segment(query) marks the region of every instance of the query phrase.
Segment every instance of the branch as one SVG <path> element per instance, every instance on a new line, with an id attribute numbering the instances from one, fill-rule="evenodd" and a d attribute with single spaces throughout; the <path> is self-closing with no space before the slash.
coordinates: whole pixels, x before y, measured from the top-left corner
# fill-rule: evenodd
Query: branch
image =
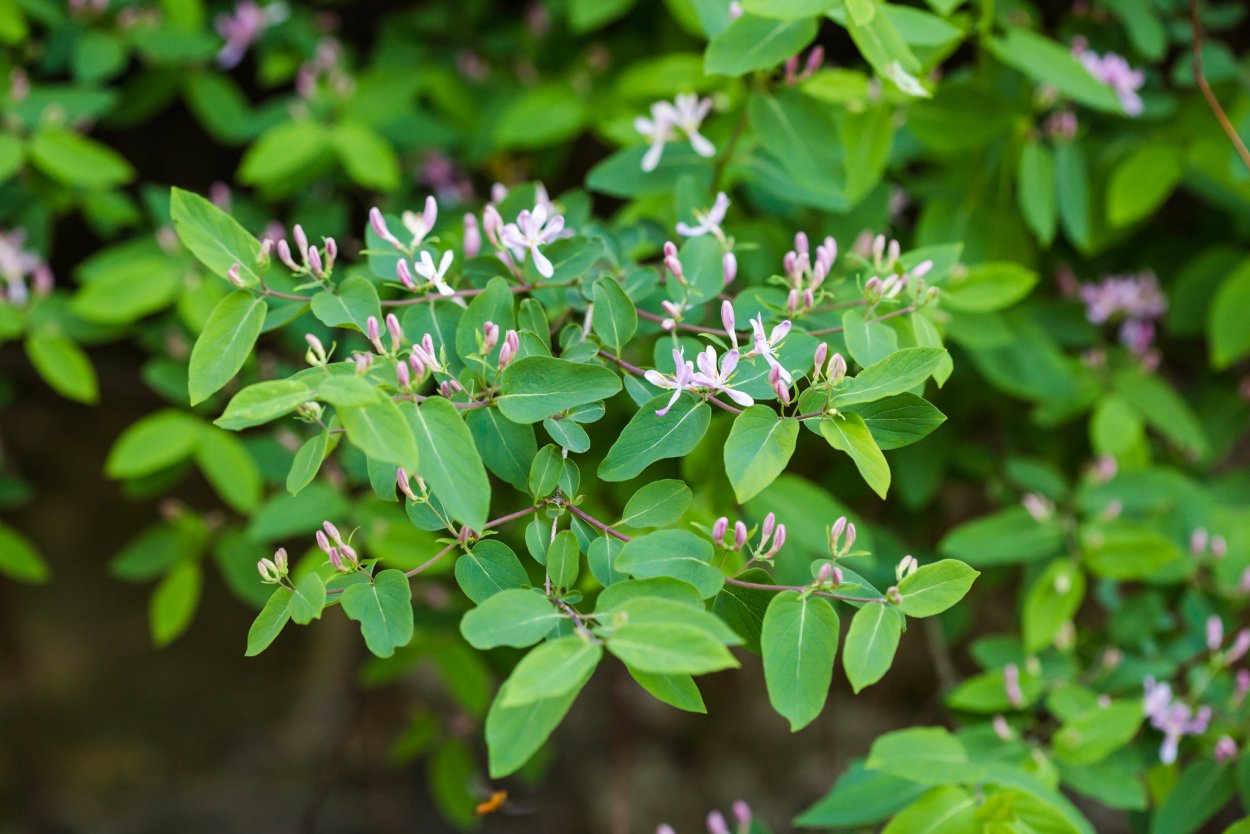
<path id="1" fill-rule="evenodd" d="M 749 582 L 726 576 L 725 582 L 740 587 L 772 591 L 803 591 L 808 590 L 808 586 L 786 586 Z M 888 600 L 884 598 L 872 598 L 843 595 L 820 591 L 813 591 L 814 595 L 842 601 L 883 604 Z"/>
<path id="2" fill-rule="evenodd" d="M 568 504 L 567 507 L 572 513 L 584 521 L 599 529 L 603 532 L 614 537 L 623 542 L 630 542 L 632 538 L 617 531 L 613 528 L 586 513 L 574 505 Z"/>
<path id="3" fill-rule="evenodd" d="M 1196 81 L 1210 108 L 1224 132 L 1227 136 L 1245 165 L 1250 169 L 1250 151 L 1239 135 L 1229 119 L 1211 88 L 1205 75 L 1202 57 L 1202 36 L 1199 18 L 1199 0 L 1190 0 L 1190 18 L 1193 40 L 1193 67 Z"/>

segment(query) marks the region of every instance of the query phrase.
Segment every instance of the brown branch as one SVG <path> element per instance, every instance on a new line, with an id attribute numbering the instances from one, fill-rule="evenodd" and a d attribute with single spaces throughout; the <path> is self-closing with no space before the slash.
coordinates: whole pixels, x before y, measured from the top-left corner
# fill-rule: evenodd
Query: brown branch
<path id="1" fill-rule="evenodd" d="M 1193 40 L 1193 68 L 1196 81 L 1216 119 L 1234 147 L 1244 164 L 1250 169 L 1250 152 L 1226 114 L 1210 86 L 1205 75 L 1202 57 L 1202 35 L 1199 17 L 1199 0 L 1190 0 L 1190 18 Z"/>

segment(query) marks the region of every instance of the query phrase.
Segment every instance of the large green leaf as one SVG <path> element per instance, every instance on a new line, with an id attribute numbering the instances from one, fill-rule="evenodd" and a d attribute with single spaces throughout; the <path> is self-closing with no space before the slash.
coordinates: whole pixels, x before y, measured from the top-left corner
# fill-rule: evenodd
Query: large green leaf
<path id="1" fill-rule="evenodd" d="M 534 644 L 549 634 L 563 616 L 542 594 L 531 590 L 509 589 L 491 595 L 475 608 L 465 614 L 460 623 L 461 633 L 470 644 L 479 649 L 507 646 L 522 648 Z"/>
<path id="2" fill-rule="evenodd" d="M 412 639 L 414 628 L 411 585 L 402 570 L 389 569 L 380 572 L 368 582 L 358 582 L 347 587 L 341 595 L 341 605 L 348 618 L 359 623 L 367 646 L 372 653 L 380 657 L 390 657 L 395 649 L 406 645 Z"/>
<path id="3" fill-rule="evenodd" d="M 396 404 L 388 398 L 374 403 L 357 407 L 340 407 L 337 412 L 346 430 L 348 439 L 370 458 L 404 467 L 411 472 L 420 471 L 418 450 L 410 424 Z"/>
<path id="4" fill-rule="evenodd" d="M 706 433 L 710 420 L 710 406 L 694 397 L 683 395 L 664 416 L 657 416 L 656 412 L 667 404 L 670 394 L 663 394 L 646 403 L 633 417 L 609 450 L 598 469 L 599 478 L 608 481 L 623 481 L 637 476 L 650 464 L 662 459 L 684 456 L 693 450 Z"/>
<path id="5" fill-rule="evenodd" d="M 1050 85 L 1063 94 L 1093 108 L 1114 113 L 1123 113 L 1123 109 L 1112 88 L 1098 80 L 1067 48 L 1044 36 L 1020 27 L 1010 27 L 1004 36 L 991 39 L 988 46 L 999 60 L 1042 84 Z"/>
<path id="6" fill-rule="evenodd" d="M 856 376 L 846 379 L 836 391 L 831 402 L 836 408 L 878 400 L 909 391 L 923 384 L 928 378 L 939 370 L 947 352 L 942 348 L 912 347 L 894 351 L 884 358 L 867 366 Z"/>
<path id="7" fill-rule="evenodd" d="M 801 50 L 816 36 L 818 26 L 815 20 L 808 18 L 790 21 L 769 19 L 749 14 L 742 14 L 731 22 L 727 28 L 712 38 L 705 53 L 704 70 L 709 75 L 739 76 L 755 70 L 770 69 Z"/>
<path id="8" fill-rule="evenodd" d="M 239 276 L 249 287 L 261 282 L 257 267 L 261 244 L 230 216 L 199 195 L 174 187 L 171 193 L 171 214 L 179 239 L 195 257 L 217 275 L 223 277 L 234 264 L 239 264 Z"/>
<path id="9" fill-rule="evenodd" d="M 633 303 L 617 281 L 609 277 L 597 279 L 593 287 L 593 297 L 592 326 L 594 331 L 604 343 L 612 348 L 615 353 L 619 354 L 632 338 L 637 328 L 637 314 Z"/>
<path id="10" fill-rule="evenodd" d="M 832 606 L 824 599 L 787 590 L 779 592 L 770 604 L 764 618 L 761 641 L 767 690 L 774 709 L 789 720 L 792 731 L 797 731 L 813 721 L 820 713 L 825 703 L 832 678 L 832 671 L 838 644 L 839 620 Z"/>
<path id="11" fill-rule="evenodd" d="M 105 464 L 105 473 L 114 478 L 132 478 L 150 474 L 188 458 L 195 452 L 201 441 L 205 424 L 192 415 L 172 410 L 164 410 L 148 416 L 128 427 L 111 449 Z"/>
<path id="12" fill-rule="evenodd" d="M 455 406 L 444 397 L 431 397 L 407 412 L 420 459 L 419 472 L 432 488 L 447 511 L 456 519 L 476 531 L 482 531 L 488 518 L 491 494 L 490 483 L 473 438 Z"/>
<path id="13" fill-rule="evenodd" d="M 901 635 L 902 619 L 892 605 L 885 604 L 865 604 L 855 614 L 848 630 L 843 651 L 843 664 L 847 677 L 856 693 L 881 679 L 891 666 Z"/>
<path id="14" fill-rule="evenodd" d="M 506 690 L 502 695 L 502 706 L 516 707 L 542 700 L 556 698 L 577 690 L 596 668 L 603 654 L 602 645 L 579 635 L 571 635 L 543 643 L 530 651 L 518 664 L 509 678 Z"/>
<path id="15" fill-rule="evenodd" d="M 839 416 L 830 415 L 820 419 L 820 431 L 832 447 L 846 453 L 850 456 L 864 480 L 883 500 L 886 496 L 891 480 L 889 466 L 862 417 L 856 413 L 846 412 Z"/>
<path id="16" fill-rule="evenodd" d="M 264 299 L 247 292 L 239 291 L 226 296 L 213 309 L 192 351 L 188 374 L 188 390 L 191 404 L 196 405 L 223 387 L 239 370 L 249 357 L 262 330 L 268 307 Z"/>
<path id="17" fill-rule="evenodd" d="M 669 577 L 689 583 L 697 588 L 702 598 L 712 597 L 723 584 L 724 578 L 720 570 L 710 564 L 713 554 L 711 543 L 689 531 L 671 529 L 657 531 L 633 539 L 627 543 L 617 558 L 615 568 L 636 578 Z"/>
<path id="18" fill-rule="evenodd" d="M 794 451 L 800 423 L 792 417 L 781 418 L 769 406 L 755 405 L 746 409 L 735 418 L 733 426 L 724 447 L 725 470 L 739 502 L 744 503 L 772 483 L 785 469 Z"/>
<path id="19" fill-rule="evenodd" d="M 521 768 L 543 744 L 564 716 L 588 679 L 589 674 L 571 690 L 555 697 L 536 701 L 515 707 L 506 707 L 502 704 L 508 696 L 509 682 L 504 683 L 492 704 L 486 719 L 485 732 L 488 751 L 490 777 L 497 779 L 502 778 Z"/>
<path id="20" fill-rule="evenodd" d="M 960 561 L 952 559 L 946 559 L 921 567 L 902 579 L 897 586 L 902 598 L 899 608 L 908 616 L 917 617 L 933 616 L 951 607 L 965 596 L 979 572 Z"/>
<path id="21" fill-rule="evenodd" d="M 503 372 L 501 384 L 502 395 L 497 404 L 505 417 L 519 423 L 533 423 L 570 408 L 610 397 L 621 390 L 621 381 L 615 372 L 603 366 L 573 362 L 545 356 L 530 356 L 511 363 Z"/>
<path id="22" fill-rule="evenodd" d="M 0 523 L 0 574 L 17 581 L 32 583 L 41 583 L 47 581 L 51 573 L 47 564 L 39 555 L 32 543 L 22 535 L 7 525 Z"/>

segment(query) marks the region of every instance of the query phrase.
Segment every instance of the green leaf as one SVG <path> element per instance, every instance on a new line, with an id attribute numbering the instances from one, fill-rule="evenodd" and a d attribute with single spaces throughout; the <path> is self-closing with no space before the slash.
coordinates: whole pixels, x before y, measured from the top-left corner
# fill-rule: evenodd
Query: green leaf
<path id="1" fill-rule="evenodd" d="M 389 569 L 380 572 L 369 582 L 361 582 L 348 586 L 340 596 L 342 608 L 348 618 L 359 623 L 367 646 L 372 653 L 383 658 L 390 657 L 395 649 L 407 645 L 412 638 L 414 629 L 411 586 L 403 571 Z"/>
<path id="2" fill-rule="evenodd" d="M 610 397 L 621 390 L 621 381 L 615 372 L 602 366 L 578 363 L 544 356 L 530 356 L 509 364 L 502 375 L 501 387 L 502 395 L 497 403 L 504 416 L 517 423 L 533 423 L 570 408 Z"/>
<path id="3" fill-rule="evenodd" d="M 291 617 L 290 606 L 293 594 L 289 588 L 277 587 L 256 618 L 249 630 L 245 656 L 250 657 L 258 655 L 271 644 Z"/>
<path id="4" fill-rule="evenodd" d="M 332 436 L 328 430 L 323 430 L 304 442 L 294 456 L 286 481 L 286 489 L 292 496 L 296 495 L 314 480 L 330 448 Z"/>
<path id="5" fill-rule="evenodd" d="M 608 650 L 631 668 L 658 674 L 704 674 L 740 666 L 727 648 L 707 631 L 693 626 L 673 622 L 659 623 L 630 623 L 614 628 L 607 640 Z"/>
<path id="6" fill-rule="evenodd" d="M 904 393 L 870 403 L 852 406 L 844 409 L 861 417 L 878 446 L 883 451 L 907 446 L 926 437 L 946 420 L 945 415 L 925 399 L 909 393 Z"/>
<path id="7" fill-rule="evenodd" d="M 198 605 L 203 575 L 197 561 L 185 561 L 174 566 L 156 587 L 150 601 L 149 616 L 151 635 L 156 646 L 166 646 L 182 634 L 191 623 Z"/>
<path id="8" fill-rule="evenodd" d="M 944 307 L 957 311 L 977 313 L 995 311 L 1012 305 L 1026 297 L 1038 282 L 1038 274 L 1018 264 L 1007 262 L 992 262 L 969 267 L 959 275 L 951 278 L 942 290 L 942 302 Z"/>
<path id="9" fill-rule="evenodd" d="M 488 518 L 491 492 L 490 483 L 473 438 L 455 406 L 443 397 L 432 397 L 421 403 L 408 413 L 421 464 L 418 470 L 450 514 L 473 530 L 482 531 Z"/>
<path id="10" fill-rule="evenodd" d="M 1223 370 L 1250 354 L 1250 327 L 1246 326 L 1245 311 L 1250 309 L 1250 259 L 1243 262 L 1221 282 L 1209 309 L 1206 331 L 1210 347 L 1211 366 Z"/>
<path id="11" fill-rule="evenodd" d="M 215 306 L 193 348 L 189 363 L 188 389 L 191 404 L 196 405 L 223 387 L 239 370 L 250 356 L 263 327 L 268 306 L 264 299 L 244 291 L 238 291 L 226 296 Z"/>
<path id="12" fill-rule="evenodd" d="M 523 648 L 538 642 L 548 635 L 564 616 L 540 593 L 531 590 L 507 589 L 491 595 L 475 608 L 465 614 L 460 623 L 460 632 L 473 648 L 486 649 L 504 646 Z"/>
<path id="13" fill-rule="evenodd" d="M 1098 80 L 1067 48 L 1044 36 L 1022 28 L 1009 27 L 1003 37 L 992 38 L 989 43 L 990 50 L 1000 61 L 1043 84 L 1054 87 L 1062 94 L 1090 107 L 1107 112 L 1122 114 L 1123 108 L 1111 87 Z"/>
<path id="14" fill-rule="evenodd" d="M 891 666 L 901 635 L 902 619 L 890 604 L 865 604 L 855 614 L 848 630 L 843 651 L 843 667 L 854 691 L 857 695 L 862 689 L 880 680 Z"/>
<path id="15" fill-rule="evenodd" d="M 314 571 L 311 571 L 299 579 L 289 604 L 289 608 L 291 619 L 298 624 L 305 625 L 320 618 L 326 601 L 326 587 L 320 575 Z"/>
<path id="16" fill-rule="evenodd" d="M 1203 429 L 1196 416 L 1179 394 L 1164 380 L 1157 375 L 1146 373 L 1139 369 L 1126 369 L 1114 374 L 1114 390 L 1137 410 L 1147 424 L 1170 440 L 1198 457 L 1208 454 L 1208 443 Z"/>
<path id="17" fill-rule="evenodd" d="M 682 517 L 692 502 L 692 491 L 683 481 L 674 479 L 663 479 L 645 485 L 636 491 L 627 502 L 618 524 L 635 527 L 658 527 L 673 523 Z"/>
<path id="18" fill-rule="evenodd" d="M 935 834 L 939 832 L 967 832 L 997 829 L 992 826 L 978 826 L 978 810 L 983 801 L 962 786 L 944 785 L 933 788 L 906 807 L 900 810 L 883 830 L 881 834 Z"/>
<path id="19" fill-rule="evenodd" d="M 720 570 L 710 564 L 713 554 L 712 543 L 688 531 L 670 529 L 656 531 L 628 541 L 617 558 L 615 568 L 637 578 L 669 577 L 683 581 L 695 586 L 703 599 L 713 597 L 723 584 L 724 578 Z"/>
<path id="20" fill-rule="evenodd" d="M 195 453 L 197 465 L 222 499 L 233 508 L 242 513 L 248 513 L 256 509 L 262 499 L 263 485 L 260 469 L 245 447 L 234 435 L 216 428 L 202 426 L 200 442 Z"/>
<path id="21" fill-rule="evenodd" d="M 169 305 L 183 288 L 183 278 L 176 269 L 171 269 L 165 259 L 155 260 L 156 270 L 144 270 L 137 276 L 133 267 L 112 270 L 82 287 L 71 303 L 71 310 L 83 319 L 100 324 L 128 324 Z"/>
<path id="22" fill-rule="evenodd" d="M 235 431 L 266 423 L 292 411 L 301 405 L 315 398 L 315 392 L 302 382 L 288 379 L 262 382 L 244 388 L 231 399 L 221 417 L 213 422 L 222 428 Z"/>
<path id="23" fill-rule="evenodd" d="M 1072 718 L 1066 720 L 1052 738 L 1055 754 L 1067 763 L 1078 765 L 1088 765 L 1096 763 L 1129 744 L 1137 733 L 1143 721 L 1143 711 L 1139 701 L 1118 701 L 1105 705 L 1097 705 Z"/>
<path id="24" fill-rule="evenodd" d="M 395 152 L 387 142 L 373 130 L 362 124 L 350 121 L 337 123 L 331 130 L 329 136 L 330 142 L 349 177 L 356 183 L 365 188 L 381 191 L 392 191 L 399 187 L 401 179 L 400 164 Z"/>
<path id="25" fill-rule="evenodd" d="M 59 394 L 75 401 L 92 404 L 98 400 L 98 386 L 95 371 L 85 352 L 73 340 L 56 330 L 40 330 L 31 334 L 25 341 L 25 349 L 29 359 L 42 378 Z"/>
<path id="26" fill-rule="evenodd" d="M 239 264 L 240 277 L 248 287 L 259 284 L 260 278 L 257 268 L 260 252 L 260 243 L 230 216 L 199 195 L 173 187 L 171 194 L 171 215 L 179 240 L 197 259 L 214 273 L 224 278 L 233 264 Z"/>
<path id="27" fill-rule="evenodd" d="M 836 4 L 836 0 L 745 0 L 741 3 L 742 11 L 767 18 L 783 19 L 794 19 L 811 17 L 821 15 Z"/>
<path id="28" fill-rule="evenodd" d="M 135 172 L 125 158 L 106 145 L 63 128 L 44 126 L 35 132 L 27 144 L 27 152 L 34 166 L 52 179 L 69 186 L 91 190 L 102 190 L 116 187 L 131 181 Z"/>
<path id="29" fill-rule="evenodd" d="M 1090 178 L 1085 153 L 1078 141 L 1063 142 L 1055 148 L 1055 167 L 1058 192 L 1058 207 L 1060 219 L 1068 239 L 1081 250 L 1090 248 L 1093 234 L 1091 226 L 1093 211 L 1091 207 Z"/>
<path id="30" fill-rule="evenodd" d="M 798 181 L 829 188 L 835 199 L 840 197 L 845 185 L 838 145 L 828 139 L 837 130 L 829 107 L 793 89 L 783 89 L 775 95 L 753 94 L 748 102 L 748 112 L 752 131 L 766 150 Z"/>
<path id="31" fill-rule="evenodd" d="M 913 617 L 930 617 L 947 610 L 965 596 L 979 572 L 957 560 L 946 559 L 921 567 L 901 580 L 897 586 L 903 600 L 898 606 L 904 614 Z"/>
<path id="32" fill-rule="evenodd" d="M 726 472 L 739 503 L 744 503 L 772 483 L 785 469 L 794 451 L 799 429 L 799 421 L 791 417 L 779 418 L 771 407 L 756 404 L 744 410 L 736 417 L 723 451 Z"/>
<path id="33" fill-rule="evenodd" d="M 603 654 L 602 645 L 579 635 L 571 635 L 543 643 L 529 652 L 517 665 L 508 679 L 508 686 L 502 696 L 502 706 L 516 707 L 542 700 L 557 698 L 580 689 L 584 681 L 592 675 Z"/>
<path id="34" fill-rule="evenodd" d="M 310 307 L 313 315 L 324 324 L 330 327 L 348 326 L 362 333 L 366 332 L 368 319 L 374 316 L 381 324 L 382 316 L 377 288 L 367 279 L 359 275 L 348 278 L 340 283 L 335 290 L 326 289 L 314 294 Z"/>
<path id="35" fill-rule="evenodd" d="M 591 443 L 588 433 L 579 424 L 572 420 L 564 418 L 548 418 L 543 421 L 543 425 L 548 434 L 561 448 L 577 453 L 583 453 L 589 450 Z"/>
<path id="36" fill-rule="evenodd" d="M 760 639 L 765 614 L 775 592 L 756 588 L 748 588 L 737 585 L 726 583 L 713 601 L 713 612 L 733 629 L 744 641 L 745 648 L 758 654 L 761 650 Z M 767 585 L 773 584 L 772 576 L 766 571 L 756 568 L 741 573 L 738 578 L 744 581 Z"/>
<path id="37" fill-rule="evenodd" d="M 662 459 L 685 456 L 695 448 L 706 432 L 710 421 L 710 406 L 692 396 L 682 396 L 664 416 L 657 416 L 656 411 L 666 406 L 671 395 L 663 394 L 646 403 L 631 419 L 607 453 L 598 470 L 599 478 L 606 481 L 625 481 L 636 476 L 652 463 Z"/>
<path id="38" fill-rule="evenodd" d="M 0 523 L 0 574 L 17 581 L 29 583 L 43 583 L 49 579 L 51 572 L 45 561 L 41 558 L 31 542 L 21 534 L 7 525 Z"/>
<path id="39" fill-rule="evenodd" d="M 947 354 L 943 348 L 912 347 L 895 350 L 887 356 L 869 365 L 854 377 L 846 379 L 835 392 L 831 405 L 840 408 L 855 404 L 874 401 L 909 391 L 921 385 L 940 369 Z"/>
<path id="40" fill-rule="evenodd" d="M 770 69 L 801 50 L 816 36 L 818 26 L 814 19 L 787 21 L 772 20 L 750 14 L 742 14 L 731 22 L 727 28 L 712 38 L 705 53 L 704 70 L 707 75 L 740 76 L 755 70 Z"/>
<path id="41" fill-rule="evenodd" d="M 1128 523 L 1081 526 L 1081 555 L 1089 570 L 1097 576 L 1108 579 L 1125 580 L 1148 580 L 1165 569 L 1173 567 L 1186 557 L 1180 546 L 1167 536 L 1152 530 Z"/>
<path id="42" fill-rule="evenodd" d="M 468 361 L 469 357 L 478 353 L 478 341 L 485 323 L 490 321 L 496 324 L 502 333 L 515 327 L 514 298 L 508 283 L 504 278 L 496 276 L 489 281 L 484 291 L 473 298 L 457 323 L 455 334 L 455 352 L 461 359 Z M 502 338 L 486 359 L 489 365 L 496 366 L 502 342 Z M 535 422 L 535 420 L 518 420 L 503 412 L 516 422 Z"/>
<path id="43" fill-rule="evenodd" d="M 503 702 L 508 696 L 509 682 L 504 682 L 492 705 L 486 719 L 485 733 L 489 757 L 489 771 L 491 778 L 498 779 L 513 773 L 524 765 L 543 744 L 565 715 L 588 679 L 588 675 L 572 690 L 556 697 L 532 702 L 518 707 L 504 707 Z"/>
<path id="44" fill-rule="evenodd" d="M 1037 141 L 1030 141 L 1025 146 L 1021 154 L 1017 175 L 1017 193 L 1020 212 L 1030 229 L 1042 244 L 1048 247 L 1054 239 L 1058 220 L 1057 190 L 1053 155 L 1049 148 Z"/>
<path id="45" fill-rule="evenodd" d="M 861 761 L 852 764 L 838 779 L 829 793 L 797 818 L 794 824 L 804 827 L 856 828 L 881 823 L 924 793 L 924 788 L 912 782 L 884 773 L 865 769 Z"/>
<path id="46" fill-rule="evenodd" d="M 843 334 L 850 357 L 862 366 L 867 367 L 886 359 L 892 354 L 898 351 L 898 336 L 896 331 L 885 323 L 867 320 L 861 309 L 851 309 L 844 313 L 842 319 Z"/>
<path id="47" fill-rule="evenodd" d="M 1197 761 L 1186 768 L 1170 791 L 1157 808 L 1150 821 L 1150 834 L 1191 834 L 1201 829 L 1204 823 L 1224 806 L 1233 796 L 1235 789 L 1233 769 L 1229 764 L 1207 759 Z"/>
<path id="48" fill-rule="evenodd" d="M 1185 171 L 1185 159 L 1180 149 L 1174 145 L 1156 141 L 1139 147 L 1122 160 L 1113 170 L 1107 186 L 1107 219 L 1112 227 L 1122 227 L 1154 215 L 1181 181 Z"/>
<path id="49" fill-rule="evenodd" d="M 418 463 L 420 457 L 411 426 L 396 404 L 389 398 L 375 403 L 359 407 L 346 408 L 340 407 L 337 412 L 352 443 L 368 456 L 377 460 L 405 467 L 410 472 L 422 471 Z"/>
<path id="50" fill-rule="evenodd" d="M 1070 621 L 1079 608 L 1085 592 L 1086 582 L 1084 574 L 1071 560 L 1061 559 L 1054 562 L 1034 580 L 1026 595 L 1023 607 L 1023 638 L 1025 652 L 1035 653 L 1049 647 L 1065 622 Z"/>
<path id="51" fill-rule="evenodd" d="M 617 281 L 609 277 L 597 279 L 593 286 L 592 328 L 597 335 L 619 355 L 632 338 L 637 329 L 637 314 L 633 303 Z"/>
<path id="52" fill-rule="evenodd" d="M 536 497 L 544 497 L 550 495 L 556 489 L 563 467 L 564 459 L 559 448 L 552 444 L 548 444 L 538 451 L 531 464 L 527 484 L 530 494 Z"/>
<path id="53" fill-rule="evenodd" d="M 885 8 L 869 0 L 846 0 L 846 26 L 851 37 L 860 52 L 880 77 L 890 80 L 901 90 L 909 95 L 926 97 L 930 95 L 920 84 L 915 75 L 921 70 L 921 65 L 898 31 L 889 15 L 876 11 Z"/>
<path id="54" fill-rule="evenodd" d="M 684 711 L 705 714 L 707 710 L 697 685 L 689 675 L 669 675 L 647 672 L 627 667 L 630 674 L 638 684 L 654 697 L 661 701 Z"/>
<path id="55" fill-rule="evenodd" d="M 458 585 L 468 598 L 479 605 L 497 593 L 511 589 L 518 589 L 529 583 L 529 577 L 514 551 L 507 545 L 493 539 L 487 539 L 478 542 L 474 547 L 456 560 L 455 575 Z"/>
<path id="56" fill-rule="evenodd" d="M 499 147 L 507 149 L 534 149 L 566 142 L 580 133 L 586 121 L 587 107 L 583 98 L 568 82 L 551 82 L 537 85 L 513 94 L 495 120 L 494 137 Z"/>
<path id="57" fill-rule="evenodd" d="M 527 488 L 529 472 L 537 451 L 534 428 L 527 424 L 519 424 L 507 419 L 494 407 L 470 409 L 464 417 L 487 470 L 523 493 Z"/>
<path id="58" fill-rule="evenodd" d="M 283 120 L 265 130 L 247 150 L 242 158 L 237 175 L 239 182 L 288 192 L 307 182 L 318 172 L 323 171 L 331 160 L 333 150 L 327 128 L 317 121 L 311 119 Z"/>
<path id="59" fill-rule="evenodd" d="M 571 530 L 563 530 L 558 533 L 551 542 L 546 552 L 546 567 L 553 586 L 559 589 L 570 589 L 576 582 L 580 567 L 580 555 L 577 537 Z"/>
<path id="60" fill-rule="evenodd" d="M 770 603 L 764 618 L 761 640 L 766 685 L 770 701 L 775 710 L 789 721 L 792 731 L 797 731 L 813 721 L 823 709 L 831 682 L 838 642 L 839 620 L 832 606 L 824 599 L 788 590 L 779 592 Z"/>
<path id="61" fill-rule="evenodd" d="M 946 729 L 937 727 L 914 727 L 880 736 L 873 743 L 865 766 L 869 769 L 880 771 L 924 785 L 932 785 L 956 782 L 975 782 L 981 775 L 981 768 L 970 761 L 964 745 Z"/>
<path id="62" fill-rule="evenodd" d="M 204 433 L 204 424 L 192 415 L 172 410 L 164 410 L 143 418 L 129 427 L 118 439 L 110 451 L 105 466 L 106 475 L 113 478 L 132 478 L 150 474 L 188 458 L 197 450 Z"/>
<path id="63" fill-rule="evenodd" d="M 1060 522 L 1053 518 L 1038 522 L 1023 507 L 1013 506 L 988 515 L 973 519 L 954 528 L 940 541 L 938 548 L 941 553 L 958 558 L 979 567 L 1041 560 L 1056 554 L 1063 548 L 1064 534 Z"/>
<path id="64" fill-rule="evenodd" d="M 868 484 L 881 498 L 885 499 L 891 480 L 889 466 L 862 417 L 857 414 L 847 412 L 840 416 L 829 415 L 820 420 L 820 431 L 832 447 L 848 454 L 854 462 L 860 474 Z"/>

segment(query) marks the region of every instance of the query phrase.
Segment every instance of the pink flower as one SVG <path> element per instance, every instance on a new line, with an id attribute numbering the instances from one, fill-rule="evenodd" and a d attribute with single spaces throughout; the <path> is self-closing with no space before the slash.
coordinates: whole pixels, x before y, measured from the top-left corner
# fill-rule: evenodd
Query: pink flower
<path id="1" fill-rule="evenodd" d="M 730 350 L 722 356 L 718 367 L 715 349 L 710 345 L 696 357 L 699 371 L 692 376 L 695 384 L 725 393 L 731 400 L 745 407 L 754 405 L 754 399 L 744 392 L 731 388 L 728 384 L 739 361 L 739 354 L 737 350 Z"/>
<path id="2" fill-rule="evenodd" d="M 792 376 L 780 363 L 776 357 L 776 350 L 791 328 L 791 322 L 786 320 L 772 328 L 771 332 L 766 335 L 761 312 L 751 323 L 754 334 L 754 352 L 763 357 L 770 368 L 777 368 L 780 376 L 788 385 L 793 384 Z"/>
<path id="3" fill-rule="evenodd" d="M 1145 83 L 1144 73 L 1131 67 L 1125 58 L 1115 53 L 1109 52 L 1100 57 L 1097 53 L 1082 48 L 1077 51 L 1077 56 L 1085 67 L 1101 82 L 1111 87 L 1116 94 L 1126 114 L 1133 117 L 1139 116 L 1143 110 L 1143 104 L 1138 92 Z"/>
<path id="4" fill-rule="evenodd" d="M 667 414 L 679 398 L 682 392 L 690 388 L 694 377 L 693 363 L 684 360 L 684 349 L 676 349 L 672 350 L 675 366 L 675 372 L 672 376 L 661 374 L 658 370 L 652 369 L 646 371 L 643 376 L 650 384 L 663 389 L 671 389 L 673 393 L 669 401 L 665 407 L 656 411 L 656 415 L 661 417 Z"/>

